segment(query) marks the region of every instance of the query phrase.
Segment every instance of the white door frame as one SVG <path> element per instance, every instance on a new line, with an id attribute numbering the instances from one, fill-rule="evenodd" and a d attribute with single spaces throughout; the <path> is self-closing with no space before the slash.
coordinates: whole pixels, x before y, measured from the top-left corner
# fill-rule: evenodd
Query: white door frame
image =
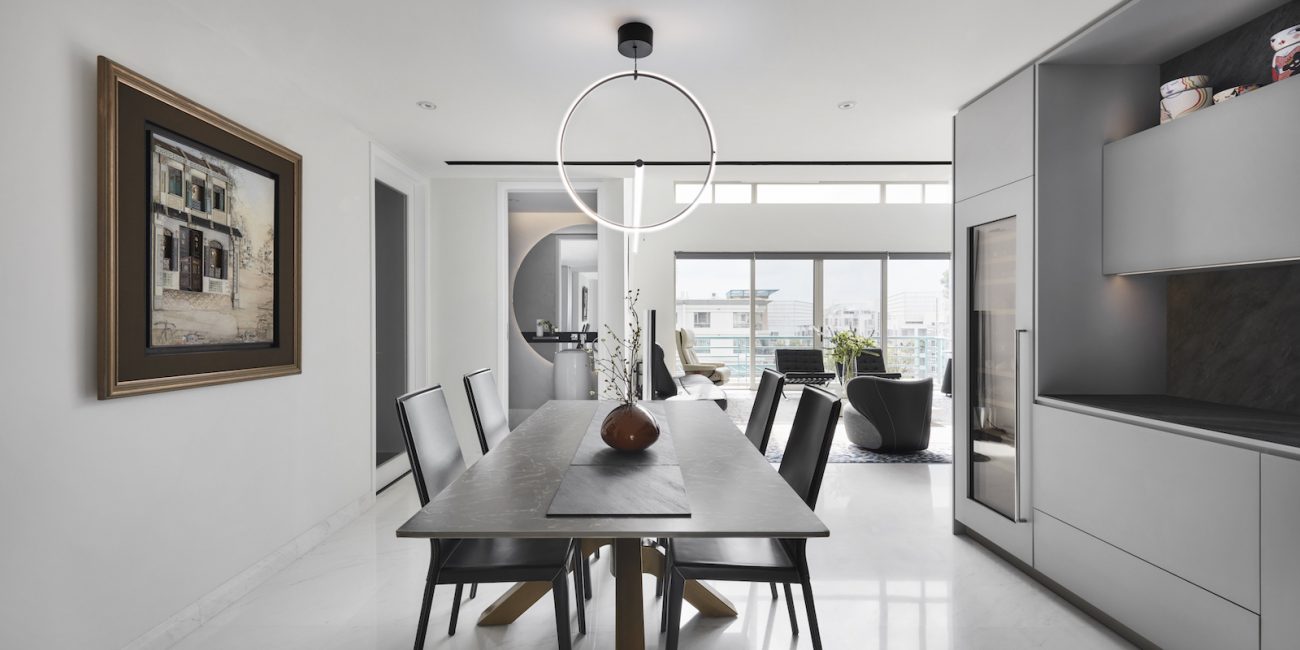
<path id="1" fill-rule="evenodd" d="M 427 385 L 429 376 L 433 318 L 429 317 L 433 302 L 429 299 L 429 226 L 428 222 L 429 184 L 416 172 L 382 147 L 372 142 L 370 148 L 369 218 L 370 336 L 370 453 L 368 461 L 371 472 L 373 490 L 378 491 L 411 469 L 406 455 L 398 455 L 377 468 L 374 463 L 377 442 L 376 416 L 379 408 L 393 408 L 393 405 L 378 405 L 375 396 L 377 371 L 375 363 L 376 301 L 374 289 L 376 270 L 374 254 L 376 240 L 375 225 L 375 182 L 381 182 L 406 195 L 407 327 L 407 386 L 412 390 Z"/>
<path id="2" fill-rule="evenodd" d="M 498 363 L 497 384 L 503 406 L 509 411 L 509 342 L 511 333 L 512 309 L 510 302 L 509 233 L 509 193 L 514 192 L 565 192 L 563 185 L 558 181 L 503 181 L 497 183 L 497 239 L 496 246 L 498 286 L 497 291 L 497 353 Z M 572 182 L 573 189 L 579 192 L 594 191 L 597 197 L 597 210 L 600 210 L 603 192 L 602 183 L 598 181 Z"/>

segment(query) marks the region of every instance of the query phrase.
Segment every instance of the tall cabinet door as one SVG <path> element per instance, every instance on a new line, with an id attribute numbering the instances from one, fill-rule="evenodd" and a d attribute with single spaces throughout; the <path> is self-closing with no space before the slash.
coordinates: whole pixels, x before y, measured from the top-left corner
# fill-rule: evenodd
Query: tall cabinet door
<path id="1" fill-rule="evenodd" d="M 955 204 L 954 254 L 955 332 L 954 374 L 955 516 L 959 522 L 1025 562 L 1033 564 L 1029 464 L 1032 435 L 1034 282 L 1034 179 L 1029 177 Z"/>

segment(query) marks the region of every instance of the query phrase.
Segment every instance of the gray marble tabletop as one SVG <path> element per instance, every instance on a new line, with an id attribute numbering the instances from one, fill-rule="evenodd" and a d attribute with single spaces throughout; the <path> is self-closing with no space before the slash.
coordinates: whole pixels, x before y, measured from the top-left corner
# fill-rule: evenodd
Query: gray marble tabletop
<path id="1" fill-rule="evenodd" d="M 547 509 L 597 409 L 596 401 L 551 401 L 531 415 L 500 444 L 459 477 L 397 531 L 398 537 L 453 538 L 529 537 L 538 538 L 759 537 L 805 538 L 829 536 L 829 531 L 715 403 L 707 401 L 669 401 L 648 403 L 668 420 L 690 505 L 690 517 L 547 517 Z"/>

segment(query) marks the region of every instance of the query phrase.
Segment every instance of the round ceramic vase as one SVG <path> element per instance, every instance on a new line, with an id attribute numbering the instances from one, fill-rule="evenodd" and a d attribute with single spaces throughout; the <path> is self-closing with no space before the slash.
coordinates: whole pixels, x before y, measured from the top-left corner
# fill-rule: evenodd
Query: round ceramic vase
<path id="1" fill-rule="evenodd" d="M 1207 87 L 1210 78 L 1206 75 L 1192 75 L 1167 82 L 1160 87 L 1160 91 L 1162 98 L 1168 98 L 1188 90 Z"/>
<path id="2" fill-rule="evenodd" d="M 606 444 L 615 450 L 627 452 L 636 452 L 644 450 L 654 444 L 660 436 L 660 429 L 653 415 L 644 407 L 638 403 L 623 403 L 612 409 L 602 422 L 601 437 Z"/>
<path id="3" fill-rule="evenodd" d="M 1234 87 L 1217 93 L 1213 95 L 1214 104 L 1218 104 L 1260 88 L 1255 84 L 1249 84 Z"/>
<path id="4" fill-rule="evenodd" d="M 1288 78 L 1296 73 L 1300 68 L 1300 43 L 1296 43 L 1275 52 L 1273 57 L 1272 74 L 1273 81 L 1278 81 Z"/>
<path id="5" fill-rule="evenodd" d="M 1162 100 L 1160 105 L 1161 109 L 1161 124 L 1181 117 L 1211 105 L 1213 92 L 1212 88 L 1196 88 L 1177 93 Z"/>

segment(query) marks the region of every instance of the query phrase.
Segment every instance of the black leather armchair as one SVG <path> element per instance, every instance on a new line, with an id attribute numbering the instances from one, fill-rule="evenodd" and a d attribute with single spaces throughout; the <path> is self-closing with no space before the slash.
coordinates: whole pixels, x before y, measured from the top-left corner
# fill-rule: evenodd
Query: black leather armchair
<path id="1" fill-rule="evenodd" d="M 869 450 L 888 453 L 905 453 L 923 450 L 929 447 L 931 418 L 932 380 L 928 378 L 919 380 L 888 379 L 870 376 L 861 376 L 853 379 L 846 386 L 846 395 L 849 405 L 843 411 L 843 418 L 848 439 L 855 445 Z"/>
<path id="2" fill-rule="evenodd" d="M 835 374 L 825 370 L 822 350 L 809 348 L 783 348 L 775 350 L 776 371 L 785 375 L 785 384 L 824 385 L 835 379 Z"/>

